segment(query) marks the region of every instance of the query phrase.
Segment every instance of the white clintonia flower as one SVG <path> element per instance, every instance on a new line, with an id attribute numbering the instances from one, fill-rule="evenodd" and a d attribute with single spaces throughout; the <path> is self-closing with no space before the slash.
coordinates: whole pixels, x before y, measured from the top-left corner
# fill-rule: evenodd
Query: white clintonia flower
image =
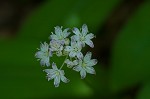
<path id="1" fill-rule="evenodd" d="M 50 43 L 50 47 L 51 51 L 54 51 L 52 52 L 56 51 L 56 55 L 59 56 L 63 55 L 62 54 L 63 47 L 62 44 L 59 44 L 61 43 L 55 40 L 51 40 Z"/>
<path id="2" fill-rule="evenodd" d="M 75 37 L 76 41 L 79 41 L 77 42 L 83 46 L 81 47 L 85 47 L 85 43 L 91 47 L 93 48 L 94 46 L 93 41 L 92 43 L 91 39 L 94 38 L 94 34 L 91 33 L 87 34 L 88 32 L 88 28 L 86 24 L 85 23 L 82 27 L 82 29 L 81 33 L 79 29 L 74 27 L 73 32 L 74 33 L 77 35 L 74 35 L 74 39 Z"/>
<path id="3" fill-rule="evenodd" d="M 68 68 L 72 68 L 74 66 L 78 64 L 78 60 L 71 61 L 68 59 L 64 62 L 66 63 Z"/>
<path id="4" fill-rule="evenodd" d="M 50 35 L 50 39 L 56 40 L 61 42 L 61 44 L 65 44 L 65 42 L 68 42 L 68 39 L 65 37 L 68 37 L 70 34 L 70 32 L 68 32 L 69 28 L 64 29 L 64 31 L 62 31 L 62 29 L 63 27 L 56 26 L 55 29 L 55 35 L 52 31 L 52 35 Z"/>
<path id="5" fill-rule="evenodd" d="M 41 42 L 40 49 L 37 49 L 40 51 L 36 52 L 35 57 L 39 59 L 37 60 L 40 60 L 40 64 L 43 66 L 46 66 L 44 65 L 49 66 L 50 66 L 50 61 L 49 63 L 50 59 L 50 56 L 51 58 L 52 54 L 49 48 L 49 46 L 45 41 L 43 45 Z"/>
<path id="6" fill-rule="evenodd" d="M 63 27 L 56 26 L 55 28 L 55 32 L 50 35 L 50 42 L 49 44 L 45 43 L 47 42 L 41 43 L 40 47 L 34 56 L 40 60 L 40 64 L 43 66 L 50 66 L 50 58 L 52 58 L 53 54 L 56 54 L 57 57 L 61 58 L 60 56 L 66 57 L 64 61 L 60 67 L 59 66 L 59 70 L 54 62 L 52 64 L 52 69 L 45 69 L 44 72 L 46 72 L 48 81 L 54 79 L 54 85 L 55 87 L 59 87 L 60 82 L 68 83 L 70 81 L 63 75 L 65 75 L 64 70 L 61 69 L 65 66 L 66 66 L 69 68 L 74 68 L 72 69 L 80 73 L 82 79 L 86 77 L 86 73 L 92 74 L 96 74 L 95 70 L 94 70 L 93 66 L 97 64 L 97 60 L 95 59 L 91 59 L 92 54 L 91 52 L 87 52 L 85 56 L 83 56 L 82 51 L 81 53 L 83 47 L 85 47 L 85 45 L 88 45 L 93 48 L 94 46 L 93 41 L 92 43 L 91 39 L 94 38 L 94 34 L 88 32 L 88 28 L 86 24 L 84 24 L 80 30 L 77 28 L 75 26 L 71 33 L 73 34 L 70 36 L 69 28 L 62 30 Z M 53 59 L 54 61 L 56 60 L 54 59 Z"/>
<path id="7" fill-rule="evenodd" d="M 79 60 L 79 65 L 76 66 L 72 69 L 78 72 L 80 71 L 81 79 L 85 78 L 86 76 L 86 72 L 92 74 L 96 74 L 95 70 L 94 70 L 93 66 L 97 64 L 97 60 L 95 59 L 91 59 L 92 53 L 91 52 L 87 52 L 87 53 L 83 59 L 84 60 Z"/>
<path id="8" fill-rule="evenodd" d="M 82 49 L 81 45 L 79 45 L 75 40 L 73 36 L 71 39 L 71 46 L 66 46 L 65 51 L 69 52 L 69 56 L 72 57 L 78 56 L 77 57 L 77 58 L 82 59 L 83 58 L 83 54 L 81 53 L 81 49 Z"/>
<path id="9" fill-rule="evenodd" d="M 54 62 L 53 64 L 52 62 L 52 69 L 46 69 L 44 70 L 47 74 L 48 81 L 54 79 L 54 83 L 55 87 L 59 87 L 60 81 L 64 81 L 62 82 L 67 83 L 69 82 L 69 79 L 68 79 L 64 76 L 65 74 L 63 70 L 59 70 Z"/>

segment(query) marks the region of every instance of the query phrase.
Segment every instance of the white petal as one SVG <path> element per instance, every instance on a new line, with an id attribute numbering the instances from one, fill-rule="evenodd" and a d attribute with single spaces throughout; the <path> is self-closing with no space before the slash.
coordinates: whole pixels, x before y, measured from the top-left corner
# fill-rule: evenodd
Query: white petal
<path id="1" fill-rule="evenodd" d="M 64 83 L 68 83 L 70 80 L 65 77 L 66 76 L 61 76 L 61 79 Z"/>
<path id="2" fill-rule="evenodd" d="M 78 60 L 74 60 L 73 63 L 75 65 L 79 64 L 78 63 Z"/>
<path id="3" fill-rule="evenodd" d="M 75 27 L 73 29 L 73 33 L 75 33 L 77 35 L 81 34 L 80 33 L 79 29 Z"/>
<path id="4" fill-rule="evenodd" d="M 87 66 L 92 66 L 96 65 L 98 61 L 96 60 L 98 59 L 94 59 L 90 60 L 88 63 L 87 61 Z"/>
<path id="5" fill-rule="evenodd" d="M 45 62 L 42 60 L 41 59 L 40 64 L 41 66 L 45 66 Z"/>
<path id="6" fill-rule="evenodd" d="M 76 43 L 74 36 L 72 36 L 71 39 L 71 47 L 73 47 L 77 44 Z"/>
<path id="7" fill-rule="evenodd" d="M 75 39 L 75 41 L 79 41 L 80 40 L 80 36 L 76 35 L 74 35 L 71 37 Z"/>
<path id="8" fill-rule="evenodd" d="M 53 61 L 52 66 L 52 67 L 54 70 L 58 70 L 58 69 L 55 63 Z"/>
<path id="9" fill-rule="evenodd" d="M 77 43 L 80 48 L 85 47 L 85 43 L 82 41 L 78 41 Z"/>
<path id="10" fill-rule="evenodd" d="M 56 40 L 52 39 L 50 42 L 50 46 L 54 45 L 54 44 Z"/>
<path id="11" fill-rule="evenodd" d="M 88 32 L 88 28 L 86 24 L 83 24 L 82 27 L 82 33 L 84 37 Z"/>
<path id="12" fill-rule="evenodd" d="M 53 54 L 52 55 L 52 51 L 49 47 L 49 56 L 50 58 Z"/>
<path id="13" fill-rule="evenodd" d="M 55 78 L 57 75 L 56 76 L 56 71 L 52 72 L 51 74 L 47 74 L 47 76 L 46 76 L 48 79 L 48 81 Z"/>
<path id="14" fill-rule="evenodd" d="M 65 45 L 69 45 L 70 44 L 70 40 L 67 38 L 65 38 Z"/>
<path id="15" fill-rule="evenodd" d="M 52 45 L 50 49 L 52 50 L 50 51 L 58 51 L 56 50 L 58 49 L 53 46 Z"/>
<path id="16" fill-rule="evenodd" d="M 75 51 L 71 51 L 69 54 L 70 57 L 75 57 L 76 56 L 76 52 Z"/>
<path id="17" fill-rule="evenodd" d="M 90 33 L 91 34 L 88 34 L 84 37 L 88 40 L 94 38 L 94 34 Z"/>
<path id="18" fill-rule="evenodd" d="M 91 52 L 87 52 L 84 58 L 84 62 L 88 62 L 91 58 L 92 54 Z"/>
<path id="19" fill-rule="evenodd" d="M 49 66 L 50 65 L 49 61 L 49 57 L 47 58 L 48 57 L 43 57 L 40 62 L 41 66 L 46 66 L 44 65 Z"/>
<path id="20" fill-rule="evenodd" d="M 46 62 L 46 65 L 47 67 L 51 65 L 50 64 L 49 62 Z"/>
<path id="21" fill-rule="evenodd" d="M 48 80 L 49 81 L 55 78 L 57 76 L 55 75 L 50 75 L 50 74 L 46 76 Z"/>
<path id="22" fill-rule="evenodd" d="M 42 51 L 38 51 L 37 53 L 36 51 L 35 57 L 38 58 L 42 58 L 43 56 L 43 52 Z"/>
<path id="23" fill-rule="evenodd" d="M 85 68 L 87 73 L 94 74 L 96 74 L 95 69 L 92 67 L 86 66 Z"/>
<path id="24" fill-rule="evenodd" d="M 57 75 L 56 74 L 50 75 L 49 73 L 48 77 L 50 80 L 56 78 Z"/>
<path id="25" fill-rule="evenodd" d="M 73 63 L 73 62 L 68 59 L 64 62 L 66 63 L 68 68 L 72 68 L 74 64 Z"/>
<path id="26" fill-rule="evenodd" d="M 58 45 L 60 46 L 65 44 L 65 40 L 63 38 L 62 40 L 58 40 Z"/>
<path id="27" fill-rule="evenodd" d="M 44 47 L 45 51 L 47 51 L 49 47 L 49 43 L 48 45 L 45 41 L 44 43 Z"/>
<path id="28" fill-rule="evenodd" d="M 56 51 L 58 48 L 57 49 L 58 45 L 58 42 L 55 40 L 51 40 L 50 42 L 50 46 L 52 51 Z"/>
<path id="29" fill-rule="evenodd" d="M 56 26 L 55 29 L 55 34 L 59 37 L 57 38 L 61 37 L 62 29 L 62 27 Z"/>
<path id="30" fill-rule="evenodd" d="M 82 46 L 78 43 L 77 43 L 72 47 L 75 49 L 77 49 L 77 51 L 81 51 L 82 50 Z"/>
<path id="31" fill-rule="evenodd" d="M 67 64 L 71 61 L 68 59 L 66 59 L 65 62 Z"/>
<path id="32" fill-rule="evenodd" d="M 73 67 L 73 71 L 74 70 L 78 72 L 81 71 L 82 67 L 80 66 L 77 66 Z"/>
<path id="33" fill-rule="evenodd" d="M 70 32 L 68 32 L 69 28 L 66 28 L 63 32 L 63 37 L 65 38 L 69 36 L 70 34 Z"/>
<path id="34" fill-rule="evenodd" d="M 59 70 L 60 74 L 61 75 L 65 75 L 64 70 Z"/>
<path id="35" fill-rule="evenodd" d="M 92 48 L 94 47 L 94 45 L 92 41 L 91 40 L 87 40 L 84 42 Z"/>
<path id="36" fill-rule="evenodd" d="M 44 52 L 48 51 L 49 47 L 49 46 L 45 41 L 43 45 L 42 42 L 40 46 L 41 50 L 42 51 Z"/>
<path id="37" fill-rule="evenodd" d="M 81 67 L 83 63 L 83 62 L 80 58 L 78 62 Z"/>
<path id="38" fill-rule="evenodd" d="M 83 54 L 80 52 L 78 52 L 77 55 L 78 59 L 82 59 L 83 58 Z"/>
<path id="39" fill-rule="evenodd" d="M 50 66 L 49 57 L 46 57 L 45 62 L 46 66 Z"/>
<path id="40" fill-rule="evenodd" d="M 59 87 L 60 81 L 60 75 L 56 76 L 54 79 L 54 83 L 55 87 Z"/>
<path id="41" fill-rule="evenodd" d="M 47 73 L 47 74 L 51 74 L 55 71 L 52 69 L 44 69 L 43 71 Z"/>
<path id="42" fill-rule="evenodd" d="M 48 81 L 52 80 L 54 78 L 51 78 L 47 76 Z"/>
<path id="43" fill-rule="evenodd" d="M 83 69 L 80 71 L 81 79 L 84 79 L 86 76 L 86 71 Z"/>
<path id="44" fill-rule="evenodd" d="M 60 39 L 56 36 L 58 35 L 53 34 L 51 35 L 50 36 L 51 41 L 52 39 L 56 40 Z"/>
<path id="45" fill-rule="evenodd" d="M 71 46 L 66 46 L 65 51 L 69 52 L 73 49 L 72 48 Z"/>

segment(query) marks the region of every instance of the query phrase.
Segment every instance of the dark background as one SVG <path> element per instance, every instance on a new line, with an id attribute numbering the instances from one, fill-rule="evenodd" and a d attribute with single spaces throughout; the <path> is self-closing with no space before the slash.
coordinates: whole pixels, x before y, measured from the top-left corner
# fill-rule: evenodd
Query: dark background
<path id="1" fill-rule="evenodd" d="M 111 99 L 150 99 L 150 36 L 150 0 L 1 0 L 0 3 L 0 99 L 39 99 L 72 98 L 83 98 Z M 52 81 L 48 82 L 45 77 L 43 70 L 39 63 L 34 56 L 35 53 L 41 42 L 47 41 L 50 34 L 54 29 L 55 26 L 63 26 L 64 28 L 71 27 L 81 27 L 85 23 L 89 27 L 89 31 L 95 34 L 97 38 L 93 40 L 95 45 L 94 49 L 86 48 L 86 52 L 89 50 L 93 52 L 93 58 L 97 58 L 99 62 L 95 67 L 97 73 L 96 76 L 88 74 L 84 80 L 80 80 L 80 74 L 66 68 L 65 67 L 66 76 L 72 81 L 67 84 L 61 83 L 59 88 L 55 88 Z M 62 60 L 54 58 L 58 62 Z"/>

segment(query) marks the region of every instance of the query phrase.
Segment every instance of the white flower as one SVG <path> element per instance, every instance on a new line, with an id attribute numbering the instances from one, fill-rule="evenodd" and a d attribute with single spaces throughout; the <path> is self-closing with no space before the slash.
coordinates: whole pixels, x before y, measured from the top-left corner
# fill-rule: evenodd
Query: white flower
<path id="1" fill-rule="evenodd" d="M 52 31 L 52 35 L 50 35 L 50 39 L 59 41 L 60 42 L 62 43 L 60 44 L 64 44 L 68 42 L 68 39 L 67 38 L 70 34 L 70 32 L 68 32 L 69 28 L 64 29 L 64 31 L 62 31 L 62 29 L 63 27 L 56 26 L 55 29 L 55 35 Z"/>
<path id="2" fill-rule="evenodd" d="M 88 32 L 88 28 L 86 24 L 83 24 L 81 33 L 79 29 L 74 27 L 73 32 L 74 33 L 77 35 L 74 35 L 74 39 L 75 37 L 76 41 L 79 41 L 77 42 L 83 46 L 81 47 L 85 47 L 85 43 L 86 44 L 93 48 L 94 46 L 93 41 L 92 43 L 91 39 L 94 38 L 94 34 L 91 33 L 87 34 Z"/>
<path id="3" fill-rule="evenodd" d="M 43 70 L 47 73 L 47 76 L 46 76 L 48 79 L 48 81 L 54 79 L 54 83 L 55 87 L 59 87 L 60 81 L 64 81 L 62 82 L 67 83 L 69 82 L 69 79 L 68 79 L 64 76 L 65 74 L 63 70 L 59 70 L 54 62 L 53 64 L 52 62 L 52 69 L 47 69 Z"/>
<path id="4" fill-rule="evenodd" d="M 92 53 L 91 52 L 87 52 L 83 60 L 79 60 L 79 65 L 76 66 L 72 69 L 78 72 L 80 71 L 81 79 L 85 78 L 86 76 L 86 72 L 92 74 L 96 74 L 95 70 L 94 70 L 93 66 L 97 64 L 97 60 L 95 59 L 91 59 Z"/>
<path id="5" fill-rule="evenodd" d="M 50 43 L 50 47 L 51 51 L 56 51 L 56 55 L 59 56 L 63 55 L 62 54 L 63 47 L 61 43 L 59 41 L 55 40 L 51 40 Z"/>
<path id="6" fill-rule="evenodd" d="M 82 49 L 81 45 L 79 45 L 75 40 L 73 36 L 71 39 L 71 46 L 66 46 L 65 51 L 69 52 L 69 56 L 72 57 L 78 56 L 77 57 L 77 58 L 82 59 L 83 58 L 83 54 L 81 53 L 81 49 Z"/>
<path id="7" fill-rule="evenodd" d="M 35 57 L 39 59 L 40 60 L 40 64 L 43 66 L 46 66 L 44 65 L 49 66 L 50 66 L 50 61 L 49 63 L 50 58 L 52 55 L 51 50 L 50 52 L 49 46 L 45 41 L 43 45 L 41 42 L 40 49 L 37 49 L 40 51 L 36 52 Z"/>
<path id="8" fill-rule="evenodd" d="M 78 64 L 78 60 L 71 61 L 68 59 L 64 61 L 66 62 L 64 63 L 66 63 L 68 68 L 72 68 L 74 66 Z"/>
<path id="9" fill-rule="evenodd" d="M 96 74 L 95 69 L 92 67 L 97 64 L 97 60 L 95 59 L 91 59 L 92 54 L 91 52 L 87 52 L 85 56 L 83 56 L 82 51 L 81 53 L 83 46 L 84 48 L 86 44 L 87 45 L 93 48 L 94 46 L 93 42 L 90 40 L 94 38 L 94 34 L 90 33 L 89 34 L 88 28 L 86 24 L 83 24 L 81 29 L 79 30 L 78 28 L 74 27 L 74 29 L 72 31 L 73 35 L 69 36 L 70 35 L 69 28 L 63 29 L 62 29 L 63 27 L 56 26 L 55 29 L 54 34 L 52 31 L 52 33 L 49 38 L 50 38 L 50 40 L 49 44 L 45 43 L 47 42 L 41 43 L 40 48 L 35 54 L 35 57 L 39 59 L 37 60 L 40 60 L 40 64 L 43 66 L 50 66 L 50 57 L 51 59 L 54 53 L 57 57 L 61 58 L 60 56 L 62 56 L 62 58 L 65 56 L 64 62 L 62 64 L 59 68 L 55 65 L 57 64 L 53 62 L 52 63 L 52 68 L 45 69 L 42 71 L 46 72 L 47 75 L 46 76 L 48 80 L 49 81 L 54 79 L 54 86 L 59 88 L 60 82 L 68 83 L 70 80 L 66 78 L 64 71 L 64 70 L 61 69 L 65 66 L 66 66 L 69 68 L 73 68 L 74 71 L 80 72 L 81 78 L 81 79 L 85 78 L 87 73 L 92 74 Z M 51 60 L 52 62 L 52 58 Z M 53 60 L 55 60 L 54 58 Z"/>

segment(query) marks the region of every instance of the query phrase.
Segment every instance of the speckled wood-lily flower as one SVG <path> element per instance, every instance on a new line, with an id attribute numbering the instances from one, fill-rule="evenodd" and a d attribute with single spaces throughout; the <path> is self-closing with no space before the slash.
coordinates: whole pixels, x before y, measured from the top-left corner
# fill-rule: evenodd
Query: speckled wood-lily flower
<path id="1" fill-rule="evenodd" d="M 63 83 L 68 83 L 69 82 L 69 78 L 68 80 L 64 75 L 65 75 L 64 70 L 62 70 L 58 69 L 55 63 L 52 63 L 52 69 L 47 69 L 43 70 L 47 73 L 47 77 L 48 81 L 54 79 L 54 83 L 55 87 L 58 87 L 60 83 L 60 81 L 65 82 Z"/>
<path id="2" fill-rule="evenodd" d="M 79 30 L 78 28 L 74 27 L 72 31 L 70 30 L 72 29 L 67 28 L 63 30 L 62 27 L 63 26 L 57 26 L 53 28 L 55 28 L 55 32 L 50 35 L 50 39 L 49 44 L 45 42 L 40 44 L 40 49 L 36 52 L 35 57 L 39 59 L 37 60 L 40 60 L 40 64 L 43 66 L 47 66 L 47 68 L 43 71 L 47 73 L 47 77 L 48 81 L 50 81 L 54 79 L 54 86 L 58 88 L 61 82 L 61 81 L 65 83 L 69 83 L 69 79 L 65 77 L 65 72 L 61 69 L 65 66 L 69 68 L 71 71 L 71 67 L 74 71 L 80 72 L 81 78 L 81 79 L 85 78 L 87 73 L 92 74 L 96 74 L 95 70 L 93 66 L 97 64 L 97 60 L 95 59 L 91 59 L 92 54 L 91 52 L 87 52 L 85 56 L 83 56 L 82 49 L 87 45 L 88 45 L 93 48 L 94 46 L 94 45 L 91 39 L 95 38 L 94 37 L 94 34 L 88 32 L 88 28 L 86 24 L 84 24 L 83 26 L 82 24 L 82 29 Z M 61 62 L 59 59 L 64 59 L 64 60 L 61 65 L 56 66 L 56 62 Z M 52 61 L 53 62 L 51 66 L 50 61 Z"/>
<path id="3" fill-rule="evenodd" d="M 94 34 L 90 33 L 88 35 L 88 28 L 86 24 L 85 23 L 82 27 L 81 31 L 82 30 L 81 32 L 78 28 L 74 27 L 73 32 L 75 34 L 74 37 L 78 43 L 84 47 L 85 47 L 85 43 L 86 44 L 93 48 L 94 46 L 93 41 L 92 43 L 91 39 L 94 38 Z"/>
<path id="4" fill-rule="evenodd" d="M 97 64 L 97 59 L 91 59 L 92 53 L 91 52 L 87 52 L 87 53 L 83 59 L 84 60 L 79 60 L 79 64 L 72 69 L 78 72 L 80 72 L 81 77 L 82 79 L 86 77 L 86 73 L 95 74 L 96 74 L 95 69 L 92 67 Z"/>
<path id="5" fill-rule="evenodd" d="M 35 57 L 39 59 L 37 60 L 40 60 L 40 64 L 43 66 L 47 65 L 45 66 L 50 66 L 50 61 L 49 63 L 50 59 L 51 55 L 52 56 L 51 50 L 49 49 L 49 45 L 45 42 L 42 44 L 41 42 L 40 49 L 37 49 L 40 51 L 36 52 Z"/>

